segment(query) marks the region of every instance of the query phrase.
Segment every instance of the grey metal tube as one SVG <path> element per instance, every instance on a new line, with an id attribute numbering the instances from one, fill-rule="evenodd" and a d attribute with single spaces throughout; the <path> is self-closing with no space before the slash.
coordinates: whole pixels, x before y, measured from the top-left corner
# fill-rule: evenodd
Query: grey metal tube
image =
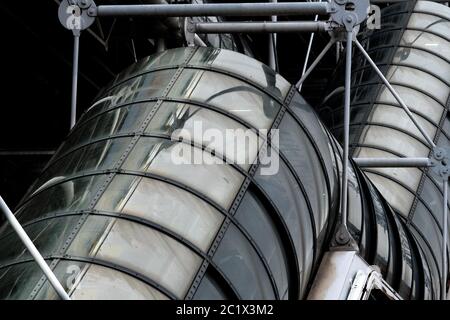
<path id="1" fill-rule="evenodd" d="M 0 207 L 11 226 L 19 237 L 34 259 L 41 269 L 42 271 L 61 299 L 66 300 L 70 300 L 70 298 L 62 286 L 37 249 L 22 227 L 1 196 L 0 197 Z"/>
<path id="2" fill-rule="evenodd" d="M 361 168 L 374 168 L 389 167 L 393 168 L 398 167 L 396 168 L 409 167 L 428 167 L 432 166 L 432 161 L 428 158 L 355 158 L 354 160 L 357 165 Z"/>
<path id="3" fill-rule="evenodd" d="M 442 257 L 442 266 L 443 264 L 442 273 L 442 285 L 441 294 L 442 300 L 446 300 L 447 296 L 446 287 L 447 289 L 447 280 L 448 264 L 447 257 L 448 251 L 447 253 L 448 221 L 448 205 L 447 207 L 448 199 L 448 185 L 449 181 L 444 179 L 443 186 L 444 199 L 443 204 L 443 234 Z"/>
<path id="4" fill-rule="evenodd" d="M 310 55 L 312 48 L 313 43 L 315 35 L 315 33 L 312 33 L 310 36 L 308 47 L 306 55 L 305 60 L 302 71 L 302 77 L 305 75 L 309 61 Z M 299 92 L 301 92 L 302 88 L 302 83 L 299 83 L 301 84 L 297 87 Z M 319 17 L 320 16 L 316 15 L 314 21 L 316 21 L 317 22 Z M 322 0 L 318 1 L 321 2 L 322 2 Z"/>
<path id="5" fill-rule="evenodd" d="M 356 38 L 355 42 L 358 48 L 379 76 L 383 82 L 398 102 L 407 114 L 414 124 L 424 137 L 427 141 L 431 148 L 434 149 L 436 146 L 434 142 L 425 131 L 422 127 L 417 121 L 412 113 L 409 108 L 403 100 L 382 73 L 366 51 Z"/>
<path id="6" fill-rule="evenodd" d="M 352 59 L 353 34 L 352 30 L 347 32 L 346 55 L 345 82 L 345 96 L 344 119 L 344 134 L 343 157 L 342 189 L 341 190 L 341 214 L 342 219 L 341 223 L 343 227 L 347 229 L 347 205 L 348 183 L 349 150 L 349 142 L 350 120 L 351 87 Z"/>
<path id="7" fill-rule="evenodd" d="M 273 34 L 269 35 L 269 65 L 273 70 L 277 70 L 278 61 L 276 61 L 277 56 L 276 52 L 277 48 L 277 36 L 276 34 Z M 276 16 L 272 16 L 271 19 L 272 22 L 276 22 L 278 21 L 278 17 Z M 270 0 L 270 2 L 275 3 L 277 3 L 277 0 Z"/>
<path id="8" fill-rule="evenodd" d="M 77 97 L 78 75 L 79 53 L 79 41 L 80 35 L 78 34 L 74 34 L 74 38 L 73 59 L 73 63 L 72 82 L 72 86 L 71 109 L 70 128 L 71 130 L 74 126 L 76 122 L 77 102 Z"/>
<path id="9" fill-rule="evenodd" d="M 272 33 L 295 32 L 314 32 L 325 31 L 327 24 L 324 22 L 312 22 L 306 21 L 304 22 L 239 22 L 217 23 L 198 23 L 194 24 L 194 28 L 195 32 L 200 33 L 256 33 L 263 32 Z"/>
<path id="10" fill-rule="evenodd" d="M 262 16 L 285 15 L 309 15 L 314 14 L 325 15 L 330 12 L 330 7 L 328 3 L 308 3 L 297 2 L 293 3 L 231 3 L 209 4 L 174 4 L 166 5 L 162 4 L 148 5 L 101 5 L 97 7 L 97 11 L 91 15 L 104 16 L 154 16 L 165 17 L 212 16 Z"/>
<path id="11" fill-rule="evenodd" d="M 299 81 L 297 82 L 296 87 L 300 90 L 301 87 L 303 83 L 306 79 L 311 73 L 319 63 L 335 42 L 335 40 L 333 39 L 331 39 L 322 51 L 317 57 L 308 69 L 303 75 Z"/>

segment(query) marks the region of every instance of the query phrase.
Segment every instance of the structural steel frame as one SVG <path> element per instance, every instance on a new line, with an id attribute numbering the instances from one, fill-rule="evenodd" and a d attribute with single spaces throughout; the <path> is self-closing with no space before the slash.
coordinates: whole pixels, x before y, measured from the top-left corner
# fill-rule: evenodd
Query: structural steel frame
<path id="1" fill-rule="evenodd" d="M 447 225 L 448 221 L 447 206 L 448 181 L 450 172 L 450 150 L 439 149 L 417 121 L 409 108 L 382 73 L 357 39 L 360 24 L 367 19 L 369 0 L 359 0 L 355 2 L 344 0 L 334 0 L 315 2 L 303 2 L 281 3 L 274 1 L 266 3 L 179 4 L 123 5 L 104 5 L 96 6 L 92 0 L 63 0 L 60 5 L 59 18 L 64 27 L 72 31 L 74 38 L 71 111 L 71 129 L 75 124 L 76 120 L 79 44 L 81 31 L 87 29 L 97 18 L 106 16 L 123 17 L 137 16 L 154 17 L 243 16 L 271 16 L 271 22 L 234 22 L 194 23 L 188 18 L 187 33 L 193 34 L 192 39 L 198 44 L 198 33 L 271 33 L 271 65 L 273 69 L 276 65 L 276 42 L 273 34 L 284 32 L 330 32 L 331 40 L 307 69 L 308 52 L 301 78 L 295 86 L 299 92 L 303 83 L 334 44 L 341 42 L 346 42 L 345 76 L 344 133 L 343 158 L 343 174 L 341 190 L 341 220 L 334 239 L 336 245 L 346 250 L 355 251 L 354 242 L 347 229 L 347 198 L 349 175 L 348 170 L 349 160 L 349 142 L 352 62 L 353 43 L 362 54 L 426 140 L 432 152 L 432 158 L 379 158 L 353 159 L 361 168 L 380 167 L 431 167 L 439 173 L 442 178 L 444 194 L 443 212 L 444 216 L 443 231 L 442 262 L 443 270 L 447 270 Z M 70 298 L 7 205 L 0 196 L 0 207 L 8 221 L 32 255 L 59 296 L 66 301 Z M 277 16 L 316 15 L 315 21 L 277 22 Z M 443 271 L 442 280 L 442 299 L 445 299 L 446 293 L 447 272 Z M 371 0 L 372 4 L 399 2 L 406 0 Z M 318 16 L 329 16 L 327 21 L 319 21 Z M 449 2 L 443 0 L 436 2 Z"/>

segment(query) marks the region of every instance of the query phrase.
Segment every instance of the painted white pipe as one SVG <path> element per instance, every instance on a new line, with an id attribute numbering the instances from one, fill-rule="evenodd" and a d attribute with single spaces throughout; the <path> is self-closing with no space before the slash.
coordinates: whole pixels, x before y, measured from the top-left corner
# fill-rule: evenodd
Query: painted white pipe
<path id="1" fill-rule="evenodd" d="M 3 212 L 8 221 L 21 240 L 33 257 L 36 262 L 39 266 L 61 299 L 66 300 L 70 300 L 70 298 L 58 280 L 55 275 L 45 261 L 42 256 L 24 230 L 1 196 L 0 197 L 0 208 Z"/>

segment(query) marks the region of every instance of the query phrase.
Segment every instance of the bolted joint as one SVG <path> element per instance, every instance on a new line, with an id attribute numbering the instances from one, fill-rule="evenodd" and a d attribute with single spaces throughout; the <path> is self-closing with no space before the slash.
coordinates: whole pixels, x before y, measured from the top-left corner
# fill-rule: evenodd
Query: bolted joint
<path id="1" fill-rule="evenodd" d="M 72 31 L 75 35 L 79 35 L 81 31 L 86 29 L 90 27 L 95 21 L 95 16 L 97 11 L 95 3 L 91 0 L 63 0 L 60 4 L 58 11 L 58 17 L 61 24 L 67 29 Z M 90 14 L 94 12 L 94 15 Z"/>
<path id="2" fill-rule="evenodd" d="M 330 15 L 330 23 L 336 27 L 334 28 L 345 28 L 348 32 L 352 31 L 355 27 L 359 25 L 368 19 L 370 11 L 370 0 L 331 0 L 330 6 L 335 9 Z"/>
<path id="3" fill-rule="evenodd" d="M 442 148 L 438 147 L 433 150 L 431 162 L 432 162 L 432 170 L 438 175 L 445 181 L 449 179 L 450 175 L 450 148 Z"/>
<path id="4" fill-rule="evenodd" d="M 336 251 L 338 250 L 343 251 L 348 250 L 353 251 L 357 250 L 358 252 L 359 248 L 356 242 L 351 235 L 346 227 L 342 224 L 341 223 L 337 229 L 333 239 L 331 243 L 331 249 Z"/>

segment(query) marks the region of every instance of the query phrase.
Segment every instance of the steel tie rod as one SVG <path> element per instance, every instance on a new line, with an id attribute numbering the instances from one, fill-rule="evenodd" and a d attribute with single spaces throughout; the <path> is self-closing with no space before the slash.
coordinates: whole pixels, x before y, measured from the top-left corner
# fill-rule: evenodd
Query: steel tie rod
<path id="1" fill-rule="evenodd" d="M 353 33 L 352 31 L 351 31 L 347 31 L 346 54 L 345 79 L 345 94 L 344 117 L 344 130 L 343 163 L 342 183 L 341 198 L 341 213 L 342 221 L 341 223 L 344 228 L 347 229 L 347 206 L 348 184 L 349 149 L 350 114 L 351 92 L 351 84 L 352 62 Z"/>
<path id="2" fill-rule="evenodd" d="M 299 90 L 306 79 L 320 62 L 333 45 L 334 45 L 336 41 L 333 37 L 327 44 L 320 54 L 317 57 L 311 65 L 305 72 L 299 81 L 297 82 L 296 87 Z"/>
<path id="3" fill-rule="evenodd" d="M 289 15 L 293 16 L 298 15 L 310 15 L 315 14 L 322 15 L 326 15 L 330 13 L 332 9 L 328 3 L 315 3 L 295 2 L 293 3 L 228 3 L 206 4 L 158 4 L 136 5 L 100 5 L 89 13 L 90 16 L 147 16 L 170 17 L 209 16 L 272 16 Z"/>
<path id="4" fill-rule="evenodd" d="M 404 110 L 417 128 L 421 133 L 427 141 L 431 148 L 435 150 L 436 146 L 434 142 L 425 131 L 422 127 L 417 121 L 407 105 L 386 78 L 369 55 L 365 50 L 359 41 L 356 38 L 355 41 L 356 45 L 363 55 L 373 68 L 379 76 L 385 85 L 389 90 Z"/>
<path id="5" fill-rule="evenodd" d="M 44 259 L 31 240 L 23 228 L 9 208 L 1 196 L 0 197 L 0 207 L 8 221 L 14 230 L 33 257 L 36 262 L 39 266 L 46 277 L 61 299 L 66 300 L 70 300 L 69 296 L 53 272 L 47 264 Z"/>

